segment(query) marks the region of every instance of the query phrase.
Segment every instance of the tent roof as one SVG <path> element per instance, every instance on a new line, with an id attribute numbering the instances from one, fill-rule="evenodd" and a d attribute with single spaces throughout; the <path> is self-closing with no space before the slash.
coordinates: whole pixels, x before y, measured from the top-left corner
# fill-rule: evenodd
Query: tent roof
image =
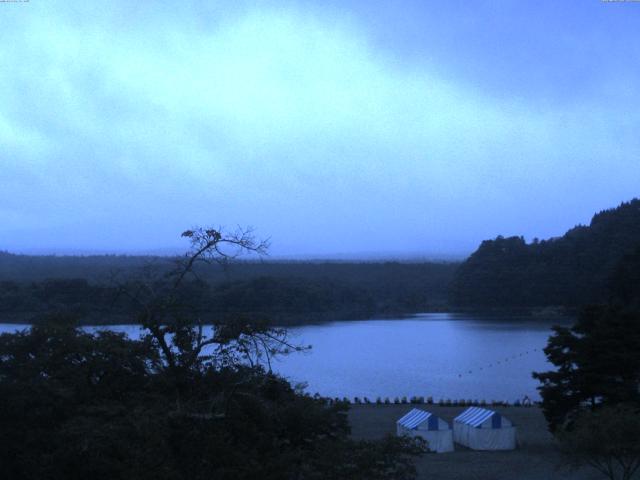
<path id="1" fill-rule="evenodd" d="M 432 413 L 418 409 L 414 409 L 409 412 L 398 420 L 397 423 L 408 429 L 412 429 L 416 427 L 425 421 L 427 421 L 432 414 Z"/>
<path id="2" fill-rule="evenodd" d="M 497 413 L 497 412 L 479 407 L 470 407 L 461 414 L 454 419 L 454 421 L 470 425 L 474 427 L 478 427 L 479 426 L 488 419 Z"/>

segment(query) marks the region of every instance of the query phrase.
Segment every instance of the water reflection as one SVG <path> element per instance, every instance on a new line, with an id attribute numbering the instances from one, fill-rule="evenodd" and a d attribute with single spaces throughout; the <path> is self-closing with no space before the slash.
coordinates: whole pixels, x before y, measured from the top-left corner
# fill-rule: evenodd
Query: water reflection
<path id="1" fill-rule="evenodd" d="M 482 318 L 465 314 L 425 314 L 408 319 L 343 322 L 297 328 L 293 330 L 300 342 L 313 344 L 313 351 L 307 355 L 286 358 L 277 363 L 278 370 L 293 381 L 308 381 L 310 391 L 332 396 L 388 397 L 417 395 L 456 399 L 514 400 L 527 395 L 532 398 L 538 398 L 537 383 L 531 376 L 531 371 L 551 369 L 542 350 L 546 344 L 552 325 L 569 322 L 565 319 Z"/>

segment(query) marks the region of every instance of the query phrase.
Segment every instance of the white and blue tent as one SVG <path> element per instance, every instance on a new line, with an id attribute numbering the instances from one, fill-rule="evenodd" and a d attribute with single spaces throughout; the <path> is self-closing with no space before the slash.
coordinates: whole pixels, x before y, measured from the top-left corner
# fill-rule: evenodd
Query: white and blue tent
<path id="1" fill-rule="evenodd" d="M 511 450 L 516 448 L 516 428 L 511 421 L 497 412 L 479 407 L 470 407 L 454 419 L 453 434 L 455 442 L 475 450 Z"/>
<path id="2" fill-rule="evenodd" d="M 414 408 L 396 422 L 397 432 L 397 436 L 402 436 L 421 437 L 427 441 L 429 450 L 440 453 L 454 451 L 452 430 L 448 423 L 430 412 Z"/>

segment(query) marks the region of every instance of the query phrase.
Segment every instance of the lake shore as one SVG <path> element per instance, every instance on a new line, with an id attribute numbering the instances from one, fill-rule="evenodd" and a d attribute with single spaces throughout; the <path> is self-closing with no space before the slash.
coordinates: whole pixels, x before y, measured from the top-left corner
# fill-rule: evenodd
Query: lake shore
<path id="1" fill-rule="evenodd" d="M 483 318 L 495 320 L 501 318 L 535 320 L 540 319 L 557 318 L 561 320 L 573 319 L 577 313 L 573 310 L 561 307 L 552 307 L 492 308 L 463 308 L 436 306 L 419 312 L 409 311 L 394 311 L 374 312 L 352 311 L 321 312 L 274 314 L 269 315 L 258 312 L 249 312 L 242 315 L 268 319 L 273 326 L 280 327 L 296 327 L 308 325 L 322 325 L 337 322 L 400 319 L 412 318 L 430 314 L 473 314 Z M 88 314 L 71 310 L 69 314 L 77 316 L 79 325 L 86 326 L 110 326 L 128 324 L 133 324 L 136 317 L 133 313 L 127 314 L 106 312 L 95 314 Z M 0 317 L 0 323 L 11 324 L 31 324 L 40 323 L 45 316 L 44 312 L 1 312 Z M 234 314 L 227 312 L 213 313 L 205 324 L 213 323 L 214 316 L 224 317 Z"/>
<path id="2" fill-rule="evenodd" d="M 544 417 L 540 408 L 535 407 L 500 407 L 492 408 L 511 420 L 517 425 L 518 447 L 515 451 L 490 452 L 474 451 L 456 444 L 454 452 L 439 454 L 430 453 L 420 456 L 416 462 L 420 480 L 458 480 L 462 479 L 519 480 L 595 480 L 602 477 L 596 471 L 588 468 L 572 471 L 563 466 L 562 458 L 552 436 L 548 431 Z M 356 439 L 377 440 L 388 434 L 395 434 L 395 422 L 416 405 L 371 405 L 351 405 L 349 412 L 349 419 L 352 429 L 352 436 Z M 454 417 L 463 411 L 465 407 L 449 407 L 434 405 L 422 405 L 417 407 L 434 413 L 451 424 Z"/>

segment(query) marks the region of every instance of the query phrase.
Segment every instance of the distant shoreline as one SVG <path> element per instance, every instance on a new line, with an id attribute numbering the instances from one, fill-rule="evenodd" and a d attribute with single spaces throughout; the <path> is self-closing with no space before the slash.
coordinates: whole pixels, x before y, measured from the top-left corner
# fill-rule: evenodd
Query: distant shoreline
<path id="1" fill-rule="evenodd" d="M 417 312 L 398 311 L 394 312 L 381 312 L 370 314 L 362 312 L 318 312 L 306 314 L 278 314 L 272 315 L 271 324 L 276 327 L 296 327 L 310 325 L 318 325 L 337 322 L 380 320 L 403 320 L 429 314 L 464 314 L 498 318 L 513 317 L 533 320 L 537 319 L 562 318 L 570 319 L 576 316 L 577 310 L 561 307 L 481 308 L 447 308 L 437 307 Z M 112 314 L 98 315 L 94 314 L 87 316 L 79 314 L 79 325 L 88 326 L 136 325 L 140 322 L 133 321 L 134 315 Z M 44 313 L 38 312 L 9 313 L 5 314 L 0 312 L 0 324 L 19 324 L 30 325 L 40 323 Z M 246 315 L 254 315 L 258 318 L 270 318 L 266 313 L 253 312 Z M 220 313 L 220 317 L 229 317 L 235 314 L 226 312 Z M 214 324 L 213 320 L 209 321 L 204 320 L 204 324 Z M 214 318 L 216 314 L 211 314 L 210 318 Z"/>

